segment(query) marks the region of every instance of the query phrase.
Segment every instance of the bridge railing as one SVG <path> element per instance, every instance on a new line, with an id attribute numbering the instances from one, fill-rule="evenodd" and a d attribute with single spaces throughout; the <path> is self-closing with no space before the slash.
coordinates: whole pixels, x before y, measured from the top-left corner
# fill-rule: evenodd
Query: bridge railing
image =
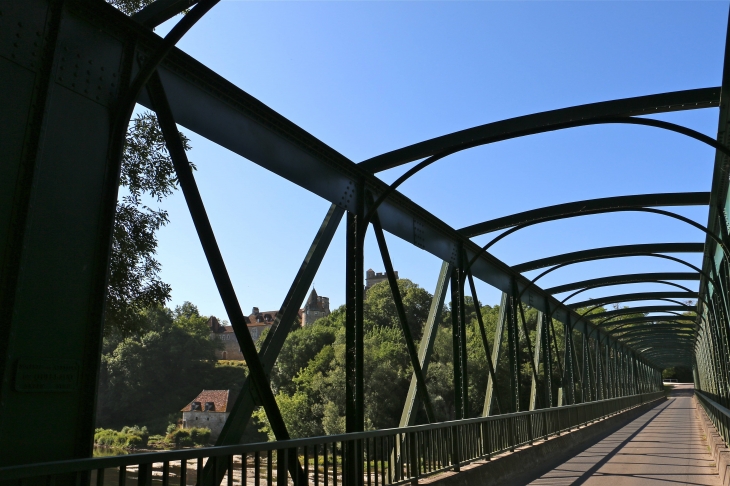
<path id="1" fill-rule="evenodd" d="M 537 440 L 557 435 L 606 417 L 665 397 L 662 391 L 546 409 L 391 429 L 283 441 L 147 453 L 54 462 L 0 468 L 0 481 L 15 480 L 21 485 L 89 484 L 99 486 L 163 486 L 212 485 L 220 483 L 227 486 L 309 484 L 320 486 L 335 486 L 347 484 L 345 471 L 347 458 L 357 458 L 356 477 L 361 476 L 363 484 L 372 485 L 407 483 L 443 470 L 458 470 L 462 465 L 508 451 Z M 292 479 L 287 470 L 293 463 L 301 472 Z"/>
<path id="2" fill-rule="evenodd" d="M 726 444 L 730 444 L 730 410 L 722 405 L 713 400 L 705 392 L 695 389 L 695 395 L 720 435 L 722 437 Z"/>

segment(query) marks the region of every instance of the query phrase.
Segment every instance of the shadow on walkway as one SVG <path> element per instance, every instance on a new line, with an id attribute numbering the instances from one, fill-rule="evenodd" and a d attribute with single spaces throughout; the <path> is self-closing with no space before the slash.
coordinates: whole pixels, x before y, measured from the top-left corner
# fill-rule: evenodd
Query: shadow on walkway
<path id="1" fill-rule="evenodd" d="M 692 385 L 677 385 L 672 391 L 668 399 L 616 431 L 595 440 L 578 454 L 562 458 L 539 471 L 535 471 L 510 481 L 510 485 L 560 486 L 577 485 L 598 486 L 643 486 L 664 484 L 675 485 L 720 486 L 720 480 L 700 430 L 692 400 L 693 390 Z"/>

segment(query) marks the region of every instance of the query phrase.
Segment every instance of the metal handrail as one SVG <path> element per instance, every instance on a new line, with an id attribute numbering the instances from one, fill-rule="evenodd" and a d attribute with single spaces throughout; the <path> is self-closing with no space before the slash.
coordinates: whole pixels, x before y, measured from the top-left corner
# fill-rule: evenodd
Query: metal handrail
<path id="1" fill-rule="evenodd" d="M 271 461 L 275 459 L 273 452 L 296 453 L 299 458 L 304 457 L 306 472 L 311 457 L 317 458 L 320 450 L 325 456 L 332 453 L 333 463 L 332 480 L 337 483 L 337 461 L 343 449 L 354 446 L 368 448 L 367 472 L 363 471 L 370 478 L 371 458 L 375 458 L 373 465 L 377 479 L 379 461 L 384 485 L 385 479 L 384 467 L 388 469 L 389 484 L 393 484 L 451 468 L 458 470 L 460 465 L 522 446 L 536 439 L 545 438 L 664 397 L 664 391 L 641 394 L 545 409 L 389 429 L 270 442 L 124 455 L 120 456 L 80 459 L 13 466 L 0 468 L 0 481 L 96 472 L 96 486 L 103 486 L 103 470 L 118 469 L 121 476 L 129 465 L 148 465 L 149 482 L 142 481 L 137 484 L 151 484 L 153 464 L 163 463 L 163 475 L 168 474 L 170 463 L 180 461 L 180 467 L 185 469 L 189 460 L 197 460 L 197 473 L 202 474 L 203 459 L 228 458 L 228 477 L 233 478 L 233 456 L 242 456 L 243 467 L 247 467 L 245 457 L 253 454 L 257 464 L 268 464 L 267 474 L 272 475 Z M 182 473 L 181 484 L 186 484 Z M 328 465 L 325 458 L 325 476 Z M 232 478 L 227 484 L 233 485 Z"/>
<path id="2" fill-rule="evenodd" d="M 721 435 L 726 444 L 730 443 L 730 410 L 722 405 L 711 399 L 704 391 L 695 389 L 695 394 L 699 402 L 714 425 L 719 434 Z"/>

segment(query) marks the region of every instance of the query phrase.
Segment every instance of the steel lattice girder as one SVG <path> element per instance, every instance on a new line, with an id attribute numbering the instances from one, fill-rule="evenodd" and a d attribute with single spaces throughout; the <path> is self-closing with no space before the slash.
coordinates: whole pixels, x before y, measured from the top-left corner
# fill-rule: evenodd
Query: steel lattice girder
<path id="1" fill-rule="evenodd" d="M 355 210 L 355 187 L 360 179 L 376 197 L 388 187 L 372 175 L 365 164 L 355 164 L 181 51 L 174 49 L 158 69 L 174 116 L 177 123 L 240 155 L 349 211 Z M 410 200 L 395 192 L 388 197 L 378 210 L 383 229 L 452 264 L 456 263 L 457 248 L 462 244 L 470 259 L 480 250 L 475 244 Z M 713 107 L 718 94 L 714 87 L 593 104 L 559 111 L 549 116 L 556 119 L 575 120 L 576 113 L 588 113 L 595 106 L 597 116 L 628 114 L 633 115 Z M 529 282 L 490 254 L 483 254 L 471 269 L 474 276 L 503 291 L 510 291 L 510 280 L 515 277 L 520 293 Z M 531 286 L 523 297 L 524 301 L 542 310 L 545 295 L 539 287 Z M 142 52 L 150 52 L 159 42 L 159 38 L 150 32 L 138 32 Z M 554 318 L 562 322 L 567 320 L 567 310 L 556 300 L 548 299 Z M 528 132 L 546 126 L 543 117 L 524 119 Z M 510 122 L 515 128 L 511 136 L 528 135 L 520 126 Z M 138 101 L 149 108 L 149 101 L 143 92 Z M 573 315 L 579 330 L 588 324 Z"/>
<path id="2" fill-rule="evenodd" d="M 22 280 L 28 288 L 46 288 L 39 284 L 54 280 L 26 266 L 30 258 L 60 271 L 67 265 L 88 270 L 84 283 L 41 295 L 44 305 L 70 292 L 77 292 L 54 311 L 69 318 L 69 326 L 86 333 L 64 333 L 65 353 L 83 354 L 83 390 L 74 397 L 85 397 L 87 405 L 73 419 L 93 417 L 93 395 L 101 333 L 101 314 L 116 186 L 108 130 L 120 93 L 137 69 L 135 58 L 148 57 L 165 44 L 161 38 L 104 2 L 73 0 L 54 3 L 49 16 L 46 0 L 29 0 L 20 4 L 7 0 L 1 0 L 4 17 L 0 21 L 34 28 L 44 44 L 38 66 L 28 53 L 36 51 L 26 42 L 35 36 L 15 36 L 17 26 L 0 28 L 0 42 L 20 42 L 19 58 L 2 56 L 3 125 L 12 128 L 0 142 L 0 151 L 11 163 L 0 165 L 0 216 L 2 280 L 0 301 L 8 304 L 0 331 L 4 383 L 9 383 L 11 337 L 16 342 L 26 337 L 12 332 L 23 318 L 16 315 L 15 284 Z M 719 88 L 698 89 L 597 103 L 521 117 L 469 129 L 391 152 L 359 166 L 179 50 L 172 49 L 157 70 L 169 102 L 171 115 L 177 123 L 353 213 L 366 188 L 377 197 L 388 187 L 372 173 L 435 153 L 449 153 L 487 143 L 594 122 L 608 116 L 633 116 L 719 106 Z M 477 255 L 479 247 L 408 198 L 394 191 L 377 211 L 383 229 L 450 263 Z M 529 282 L 516 271 L 485 252 L 470 269 L 474 276 L 507 293 L 519 292 L 525 302 L 582 332 L 594 331 L 614 347 L 621 346 L 535 285 L 524 291 Z M 46 227 L 72 227 L 78 220 L 87 233 L 81 246 L 74 240 L 73 261 L 59 257 L 67 247 L 26 226 L 26 211 L 35 211 L 28 219 L 53 206 L 59 217 Z M 103 77 L 96 90 L 86 91 L 57 69 L 67 50 L 92 66 L 105 67 L 120 78 Z M 88 167 L 71 163 L 82 159 L 96 172 L 85 174 L 94 182 L 73 192 L 73 183 L 57 202 L 54 187 L 74 177 L 72 169 L 59 175 L 43 164 L 52 152 L 56 158 L 55 171 Z M 182 6 L 180 1 L 164 1 L 164 12 L 140 19 L 152 25 Z M 86 436 L 90 426 L 77 427 L 69 436 Z M 55 118 L 49 118 L 45 95 L 50 98 Z M 65 134 L 73 134 L 56 145 L 43 146 Z M 148 95 L 143 91 L 138 102 L 150 108 Z M 87 125 L 70 123 L 69 110 Z M 44 126 L 44 140 L 39 142 L 40 126 Z M 90 210 L 69 216 L 80 207 Z M 35 177 L 46 186 L 32 185 Z M 62 454 L 79 454 L 65 449 Z M 33 208 L 27 203 L 35 196 Z"/>

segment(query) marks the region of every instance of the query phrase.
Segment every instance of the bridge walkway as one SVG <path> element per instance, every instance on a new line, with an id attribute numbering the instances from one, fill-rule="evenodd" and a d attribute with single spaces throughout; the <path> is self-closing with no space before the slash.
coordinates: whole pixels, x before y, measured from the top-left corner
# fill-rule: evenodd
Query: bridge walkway
<path id="1" fill-rule="evenodd" d="M 701 431 L 692 400 L 693 385 L 679 385 L 674 388 L 668 400 L 642 415 L 631 422 L 538 478 L 519 483 L 537 486 L 587 485 L 592 486 L 618 486 L 689 485 L 712 486 L 721 484 L 716 469 Z"/>

